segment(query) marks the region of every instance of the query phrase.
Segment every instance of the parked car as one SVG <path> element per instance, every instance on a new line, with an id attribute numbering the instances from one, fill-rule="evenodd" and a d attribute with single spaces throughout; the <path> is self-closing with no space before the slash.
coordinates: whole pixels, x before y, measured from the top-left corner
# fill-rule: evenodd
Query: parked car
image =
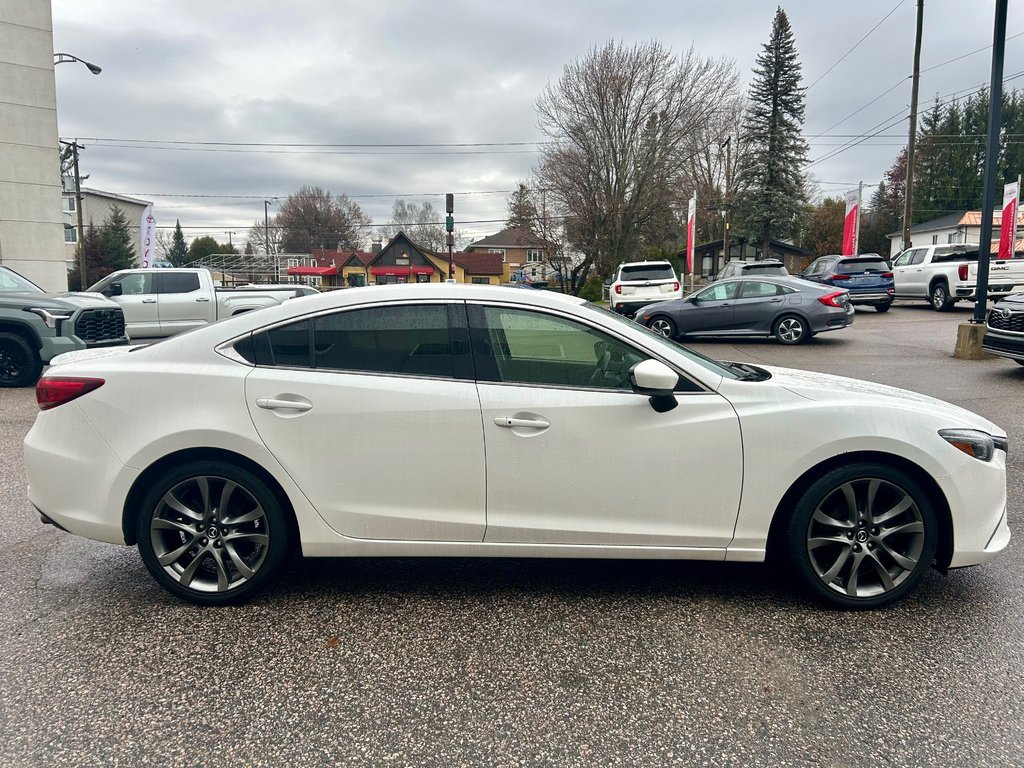
<path id="1" fill-rule="evenodd" d="M 264 291 L 268 290 L 281 291 L 292 291 L 292 298 L 318 294 L 322 292 L 315 287 L 308 285 L 296 283 L 262 284 L 258 283 L 249 283 L 222 290 L 237 291 Z"/>
<path id="2" fill-rule="evenodd" d="M 128 335 L 133 339 L 165 337 L 213 323 L 223 318 L 281 303 L 296 296 L 298 286 L 289 285 L 239 289 L 215 287 L 210 270 L 201 268 L 142 268 L 116 271 L 90 287 L 88 291 L 108 297 L 123 308 Z"/>
<path id="3" fill-rule="evenodd" d="M 1013 360 L 1019 364 L 1024 366 L 1024 293 L 1009 296 L 996 303 L 987 313 L 986 333 L 983 338 L 983 350 L 991 354 Z"/>
<path id="4" fill-rule="evenodd" d="M 715 276 L 714 280 L 722 280 L 737 277 L 759 275 L 766 275 L 785 276 L 790 274 L 782 261 L 770 259 L 751 262 L 741 260 L 732 260 L 726 263 L 720 272 Z"/>
<path id="5" fill-rule="evenodd" d="M 846 256 L 832 255 L 820 257 L 810 264 L 799 276 L 804 279 L 823 284 L 844 288 L 849 291 L 851 304 L 856 305 L 871 305 L 879 312 L 887 312 L 891 306 L 895 292 L 893 274 L 888 263 L 879 254 L 864 254 L 857 256 Z"/>
<path id="6" fill-rule="evenodd" d="M 45 365 L 58 355 L 71 351 L 127 344 L 124 316 L 119 306 L 101 296 L 91 296 L 79 293 L 47 293 L 37 285 L 7 266 L 0 266 L 0 387 L 27 387 L 35 384 Z"/>
<path id="7" fill-rule="evenodd" d="M 688 336 L 773 336 L 782 344 L 799 344 L 820 332 L 842 329 L 854 321 L 854 310 L 847 291 L 829 286 L 817 286 L 797 278 L 779 276 L 720 280 L 680 300 L 651 304 L 640 309 L 634 317 L 637 322 L 668 338 Z"/>
<path id="8" fill-rule="evenodd" d="M 948 310 L 959 300 L 975 301 L 979 252 L 978 244 L 961 244 L 957 245 L 930 245 L 910 248 L 904 251 L 893 261 L 892 270 L 894 277 L 895 299 L 925 299 L 938 311 Z M 1015 284 L 1024 286 L 1024 259 L 990 260 L 988 295 L 991 300 L 1013 293 Z"/>
<path id="9" fill-rule="evenodd" d="M 199 604 L 223 604 L 247 598 L 270 582 L 294 544 L 308 557 L 413 556 L 648 558 L 759 561 L 769 549 L 792 564 L 798 583 L 832 606 L 874 608 L 905 596 L 933 562 L 940 570 L 986 562 L 1006 547 L 1006 432 L 979 415 L 913 392 L 818 373 L 713 361 L 579 298 L 548 292 L 465 285 L 421 284 L 328 293 L 250 313 L 125 354 L 52 366 L 36 387 L 41 410 L 24 443 L 29 498 L 46 520 L 80 536 L 137 546 L 147 569 L 168 592 Z M 562 477 L 643 478 L 643 482 L 524 483 L 515 467 L 544 467 Z"/>
<path id="10" fill-rule="evenodd" d="M 645 261 L 619 264 L 609 288 L 609 306 L 613 311 L 630 316 L 639 308 L 654 301 L 668 300 L 682 297 L 681 284 L 671 264 L 666 261 Z"/>

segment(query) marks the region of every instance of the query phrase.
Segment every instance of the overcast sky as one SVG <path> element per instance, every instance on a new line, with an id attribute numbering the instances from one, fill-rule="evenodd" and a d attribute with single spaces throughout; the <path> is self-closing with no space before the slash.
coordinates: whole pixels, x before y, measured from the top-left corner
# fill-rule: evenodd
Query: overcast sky
<path id="1" fill-rule="evenodd" d="M 746 89 L 756 54 L 768 36 L 777 3 L 760 0 L 630 0 L 552 0 L 496 3 L 482 0 L 297 0 L 287 3 L 252 0 L 106 0 L 102 3 L 53 0 L 54 47 L 102 66 L 99 77 L 76 64 L 56 68 L 60 137 L 101 140 L 81 153 L 88 186 L 152 200 L 159 226 L 181 222 L 189 238 L 203 233 L 239 243 L 254 220 L 263 220 L 264 198 L 285 197 L 305 183 L 355 198 L 378 224 L 388 222 L 394 198 L 427 199 L 443 210 L 443 192 L 468 193 L 456 197 L 456 221 L 465 232 L 477 238 L 500 229 L 507 192 L 527 176 L 537 157 L 536 98 L 547 82 L 557 80 L 565 64 L 610 38 L 630 43 L 656 38 L 679 52 L 693 46 L 701 55 L 734 59 Z M 789 1 L 782 4 L 791 21 L 808 91 L 805 130 L 812 160 L 823 157 L 854 136 L 876 130 L 899 118 L 909 108 L 916 0 Z M 994 0 L 927 0 L 921 68 L 926 69 L 992 44 Z M 876 185 L 905 141 L 906 121 L 810 168 L 825 193 L 840 194 L 860 181 Z M 990 48 L 921 74 L 921 105 L 971 91 L 990 80 Z M 505 146 L 471 148 L 313 148 L 293 144 L 432 144 L 511 143 Z M 1024 35 L 1006 43 L 1006 77 L 1024 71 Z M 271 147 L 181 146 L 149 147 L 138 142 L 245 142 L 294 146 Z M 1024 5 L 1011 2 L 1007 38 L 1024 32 Z M 840 64 L 816 81 L 892 10 L 891 14 Z M 898 83 L 892 91 L 838 126 L 832 126 Z M 1024 87 L 1024 77 L 1006 84 Z"/>

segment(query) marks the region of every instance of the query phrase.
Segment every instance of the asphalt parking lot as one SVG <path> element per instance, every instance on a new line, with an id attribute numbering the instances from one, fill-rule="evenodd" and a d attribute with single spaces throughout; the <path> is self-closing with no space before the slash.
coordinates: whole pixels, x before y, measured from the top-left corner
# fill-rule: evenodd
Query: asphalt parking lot
<path id="1" fill-rule="evenodd" d="M 27 500 L 20 444 L 36 413 L 32 390 L 0 390 L 0 765 L 412 765 L 1013 766 L 1024 764 L 1024 557 L 1022 551 L 1024 492 L 1024 368 L 1006 360 L 964 361 L 951 358 L 958 324 L 971 316 L 966 304 L 945 315 L 902 301 L 885 315 L 859 308 L 854 325 L 793 348 L 762 340 L 692 345 L 714 357 L 826 371 L 914 389 L 975 410 L 1008 429 L 1011 546 L 995 563 L 942 576 L 932 572 L 909 599 L 882 612 L 848 613 L 823 610 L 792 590 L 784 577 L 763 565 L 697 563 L 440 560 L 294 560 L 278 584 L 248 606 L 202 610 L 177 601 L 156 586 L 132 549 L 88 541 L 41 525 Z"/>

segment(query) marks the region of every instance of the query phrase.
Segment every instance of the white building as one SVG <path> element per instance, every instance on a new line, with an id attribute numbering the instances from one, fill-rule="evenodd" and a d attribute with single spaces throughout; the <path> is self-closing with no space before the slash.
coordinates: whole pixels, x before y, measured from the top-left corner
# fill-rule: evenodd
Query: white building
<path id="1" fill-rule="evenodd" d="M 115 204 L 120 207 L 127 216 L 136 253 L 136 261 L 141 264 L 143 253 L 141 233 L 141 215 L 150 202 L 129 196 L 82 187 L 83 226 L 87 228 L 91 223 L 100 228 Z M 73 189 L 63 193 L 63 208 L 66 226 L 64 230 L 65 258 L 69 265 L 73 265 L 76 260 L 78 234 L 77 227 L 76 196 Z"/>
<path id="2" fill-rule="evenodd" d="M 68 289 L 62 217 L 51 6 L 49 0 L 1 0 L 0 5 L 0 264 L 9 266 L 48 290 L 61 291 Z"/>
<path id="3" fill-rule="evenodd" d="M 911 243 L 915 246 L 939 244 L 979 243 L 981 235 L 981 211 L 976 210 L 953 213 L 915 225 L 910 228 Z M 902 231 L 887 234 L 891 242 L 890 257 L 893 258 L 902 251 Z M 994 243 L 998 245 L 1001 229 L 1001 211 L 995 211 L 993 215 L 992 238 Z M 1018 213 L 1017 229 L 1024 225 L 1024 213 Z M 1024 241 L 1017 239 L 1015 251 L 1024 251 Z"/>

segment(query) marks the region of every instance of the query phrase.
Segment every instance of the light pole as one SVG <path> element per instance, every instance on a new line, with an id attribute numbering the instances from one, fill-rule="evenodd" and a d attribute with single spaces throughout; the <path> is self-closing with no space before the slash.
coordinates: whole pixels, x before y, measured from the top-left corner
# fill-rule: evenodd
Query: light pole
<path id="1" fill-rule="evenodd" d="M 264 200 L 265 208 L 265 233 L 264 231 L 265 239 L 265 253 L 269 259 L 270 253 L 269 228 L 269 205 L 273 204 L 277 201 L 269 200 Z M 280 284 L 280 273 L 279 262 L 275 255 L 275 282 Z"/>
<path id="2" fill-rule="evenodd" d="M 73 158 L 73 165 L 77 219 L 78 262 L 80 277 L 80 289 L 84 291 L 88 287 L 86 263 L 84 245 L 84 232 L 82 207 L 83 203 L 81 191 L 81 180 L 79 168 L 79 156 L 78 151 L 80 147 L 75 140 L 68 145 L 72 148 Z M 54 66 L 64 63 L 79 62 L 86 66 L 91 73 L 95 75 L 100 74 L 102 70 L 99 66 L 81 59 L 73 55 L 56 51 L 53 55 L 54 59 Z"/>

